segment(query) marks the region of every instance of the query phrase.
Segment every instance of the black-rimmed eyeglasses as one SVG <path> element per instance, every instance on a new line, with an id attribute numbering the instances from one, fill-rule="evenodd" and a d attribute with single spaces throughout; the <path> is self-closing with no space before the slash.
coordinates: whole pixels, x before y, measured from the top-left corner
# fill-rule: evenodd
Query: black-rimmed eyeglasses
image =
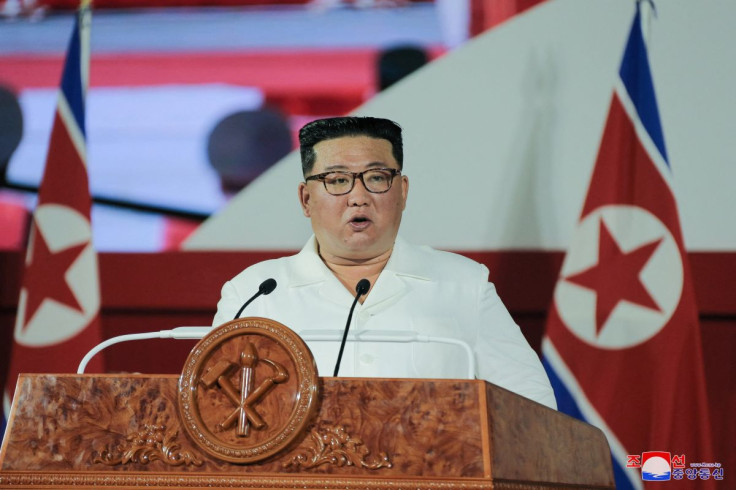
<path id="1" fill-rule="evenodd" d="M 307 177 L 305 181 L 315 180 L 322 181 L 327 192 L 333 195 L 343 195 L 349 193 L 353 189 L 356 178 L 360 178 L 366 190 L 372 193 L 384 193 L 391 189 L 394 177 L 401 174 L 401 170 L 390 168 L 376 168 L 366 170 L 362 172 L 335 171 L 318 174 Z"/>

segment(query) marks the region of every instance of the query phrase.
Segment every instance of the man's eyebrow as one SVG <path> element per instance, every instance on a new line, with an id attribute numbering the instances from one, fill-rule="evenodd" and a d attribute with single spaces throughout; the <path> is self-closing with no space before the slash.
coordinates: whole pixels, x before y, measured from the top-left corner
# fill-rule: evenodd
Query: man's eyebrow
<path id="1" fill-rule="evenodd" d="M 334 165 L 329 165 L 325 167 L 324 172 L 338 171 L 348 171 L 349 167 L 343 164 L 332 164 Z M 367 163 L 366 168 L 386 168 L 391 166 L 384 162 L 372 162 L 368 164 Z"/>

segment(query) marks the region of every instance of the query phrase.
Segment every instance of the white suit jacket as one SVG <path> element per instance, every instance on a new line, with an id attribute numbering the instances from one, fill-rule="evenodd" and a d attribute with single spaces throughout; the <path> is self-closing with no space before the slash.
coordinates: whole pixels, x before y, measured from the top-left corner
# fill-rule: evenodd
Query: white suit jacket
<path id="1" fill-rule="evenodd" d="M 488 283 L 488 269 L 483 265 L 459 255 L 411 245 L 397 237 L 391 257 L 363 304 L 357 303 L 350 327 L 351 334 L 365 331 L 408 330 L 425 335 L 451 337 L 469 343 L 475 354 L 475 377 L 486 380 L 550 407 L 556 408 L 553 391 L 538 357 L 528 344 L 498 296 L 492 283 Z M 259 297 L 244 310 L 241 317 L 258 316 L 276 320 L 298 333 L 313 330 L 343 330 L 354 297 L 326 266 L 318 255 L 316 241 L 313 235 L 298 255 L 262 262 L 249 267 L 224 285 L 213 325 L 217 326 L 233 319 L 243 303 L 256 293 L 262 281 L 274 277 L 278 286 L 270 295 Z M 361 341 L 347 343 L 340 367 L 340 376 L 403 378 L 468 378 L 468 356 L 461 346 L 430 343 L 382 343 Z M 332 376 L 339 349 L 339 342 L 308 342 L 321 376 Z"/>

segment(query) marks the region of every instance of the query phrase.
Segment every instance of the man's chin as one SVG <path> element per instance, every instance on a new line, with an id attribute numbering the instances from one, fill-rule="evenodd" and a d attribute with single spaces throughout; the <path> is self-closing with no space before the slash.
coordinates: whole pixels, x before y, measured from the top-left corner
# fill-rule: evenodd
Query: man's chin
<path id="1" fill-rule="evenodd" d="M 352 236 L 351 239 L 346 242 L 345 253 L 354 259 L 370 259 L 384 254 L 392 249 L 393 245 L 393 240 L 378 240 L 374 237 L 370 237 L 366 235 Z"/>
<path id="2" fill-rule="evenodd" d="M 369 260 L 379 256 L 390 250 L 392 246 L 392 241 L 387 246 L 383 246 L 379 241 L 367 234 L 356 233 L 347 238 L 336 247 L 329 249 L 320 245 L 320 250 L 321 254 L 326 253 L 336 258 L 341 258 L 352 261 L 360 261 Z"/>

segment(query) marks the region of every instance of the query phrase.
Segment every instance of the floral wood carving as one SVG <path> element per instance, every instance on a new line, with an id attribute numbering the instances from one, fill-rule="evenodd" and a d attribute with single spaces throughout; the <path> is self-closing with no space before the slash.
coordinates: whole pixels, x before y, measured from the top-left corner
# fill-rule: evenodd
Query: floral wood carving
<path id="1" fill-rule="evenodd" d="M 199 466 L 204 463 L 189 451 L 180 451 L 181 446 L 176 441 L 178 431 L 166 432 L 166 427 L 162 425 L 152 425 L 144 424 L 144 429 L 126 437 L 127 447 L 112 449 L 109 444 L 92 462 L 111 466 L 123 464 L 136 463 L 145 465 L 157 460 L 172 466 L 189 465 Z"/>
<path id="2" fill-rule="evenodd" d="M 348 466 L 362 467 L 373 470 L 384 468 L 391 468 L 393 464 L 385 452 L 379 452 L 378 457 L 369 457 L 370 450 L 364 446 L 361 439 L 350 436 L 343 426 L 323 426 L 318 429 L 314 428 L 310 431 L 311 447 L 307 447 L 308 454 L 299 454 L 283 465 L 286 468 L 291 467 L 296 468 L 309 469 L 325 464 L 331 464 L 339 467 Z"/>

